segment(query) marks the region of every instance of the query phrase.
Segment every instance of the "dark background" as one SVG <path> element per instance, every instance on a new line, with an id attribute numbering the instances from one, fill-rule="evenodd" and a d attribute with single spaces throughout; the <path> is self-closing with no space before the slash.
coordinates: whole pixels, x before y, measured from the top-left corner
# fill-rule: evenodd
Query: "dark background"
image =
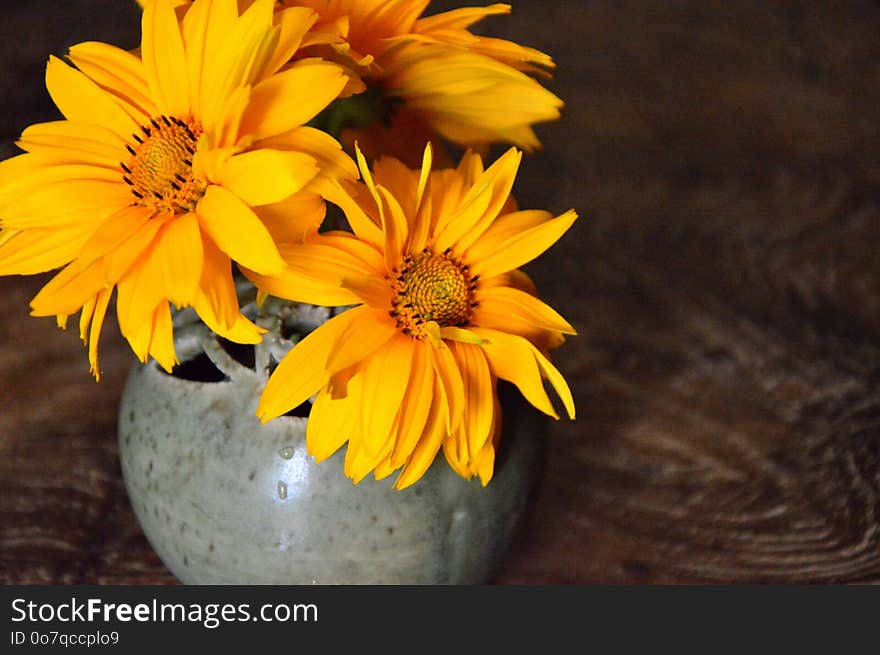
<path id="1" fill-rule="evenodd" d="M 547 466 L 524 533 L 495 580 L 504 583 L 769 582 L 880 581 L 880 235 L 880 6 L 870 2 L 631 1 L 536 0 L 514 2 L 514 16 L 490 20 L 487 31 L 549 51 L 560 65 L 551 87 L 568 103 L 562 121 L 539 129 L 546 149 L 523 163 L 516 190 L 521 205 L 560 211 L 575 206 L 583 217 L 558 245 L 529 268 L 546 299 L 570 319 L 581 333 L 555 356 L 575 392 L 579 420 L 551 425 Z M 135 360 L 109 320 L 102 346 L 103 381 L 94 384 L 74 330 L 59 333 L 50 319 L 28 318 L 28 301 L 46 278 L 0 278 L 0 579 L 5 582 L 148 583 L 174 581 L 148 546 L 131 512 L 120 477 L 115 438 L 116 409 L 127 370 Z M 54 116 L 41 78 L 46 57 L 78 41 L 99 38 L 130 48 L 137 44 L 137 9 L 123 0 L 5 1 L 0 14 L 0 138 L 10 140 L 26 125 Z M 466 3 L 437 2 L 437 9 Z"/>

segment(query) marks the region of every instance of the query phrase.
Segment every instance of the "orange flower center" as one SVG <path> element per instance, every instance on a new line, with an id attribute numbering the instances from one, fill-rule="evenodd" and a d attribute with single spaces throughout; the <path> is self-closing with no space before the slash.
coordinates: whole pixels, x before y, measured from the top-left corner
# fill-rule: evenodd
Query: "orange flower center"
<path id="1" fill-rule="evenodd" d="M 162 116 L 151 119 L 150 124 L 141 128 L 143 133 L 133 135 L 134 143 L 126 146 L 131 157 L 127 163 L 122 163 L 123 179 L 130 187 L 135 200 L 134 204 L 143 206 L 161 213 L 184 214 L 194 210 L 205 189 L 205 185 L 194 177 L 192 162 L 198 138 L 202 131 L 200 124 L 173 117 Z"/>
<path id="2" fill-rule="evenodd" d="M 461 327 L 468 324 L 472 308 L 476 305 L 473 299 L 477 278 L 470 276 L 467 265 L 463 265 L 451 255 L 450 250 L 438 255 L 426 249 L 416 257 L 407 255 L 401 268 L 394 270 L 396 276 L 392 284 L 395 294 L 391 316 L 397 320 L 397 326 L 406 334 L 420 338 L 425 337 L 425 323 L 433 321 L 442 327 L 455 326 Z"/>

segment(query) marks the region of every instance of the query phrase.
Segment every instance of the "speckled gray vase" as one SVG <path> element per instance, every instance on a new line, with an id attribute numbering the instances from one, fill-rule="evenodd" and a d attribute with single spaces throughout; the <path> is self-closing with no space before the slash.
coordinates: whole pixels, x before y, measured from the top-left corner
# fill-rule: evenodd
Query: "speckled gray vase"
<path id="1" fill-rule="evenodd" d="M 484 489 L 477 480 L 466 481 L 454 473 L 440 455 L 421 481 L 402 491 L 392 490 L 394 476 L 378 482 L 370 476 L 355 487 L 343 472 L 344 450 L 319 465 L 305 451 L 305 416 L 285 416 L 262 426 L 254 415 L 269 363 L 291 345 L 283 338 L 282 320 L 260 319 L 271 330 L 250 362 L 240 363 L 209 334 L 183 330 L 177 346 L 183 357 L 208 358 L 222 380 L 200 381 L 167 375 L 152 362 L 132 369 L 119 410 L 119 438 L 122 469 L 131 504 L 152 547 L 178 579 L 187 584 L 467 584 L 486 582 L 511 539 L 541 460 L 540 417 L 518 403 L 506 410 L 504 440 L 492 482 Z M 288 307 L 299 323 L 320 322 L 319 308 Z"/>

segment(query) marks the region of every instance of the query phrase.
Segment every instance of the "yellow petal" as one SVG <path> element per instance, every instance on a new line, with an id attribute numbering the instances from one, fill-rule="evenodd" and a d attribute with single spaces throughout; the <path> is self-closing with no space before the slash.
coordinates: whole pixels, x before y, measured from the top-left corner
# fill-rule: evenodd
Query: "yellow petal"
<path id="1" fill-rule="evenodd" d="M 161 301 L 150 313 L 147 319 L 138 325 L 128 327 L 124 333 L 133 351 L 141 361 L 145 363 L 150 354 L 169 374 L 178 362 L 174 349 L 173 336 L 173 329 L 169 307 L 167 301 Z M 122 325 L 122 317 L 120 317 L 120 328 Z"/>
<path id="2" fill-rule="evenodd" d="M 397 59 L 392 68 L 385 70 L 383 85 L 389 95 L 405 98 L 407 110 L 417 114 L 437 132 L 450 141 L 463 145 L 477 145 L 506 140 L 529 151 L 540 145 L 531 127 L 534 123 L 558 119 L 563 102 L 533 79 L 507 63 L 463 48 L 452 50 L 447 46 L 426 44 Z"/>
<path id="3" fill-rule="evenodd" d="M 147 5 L 142 18 L 142 32 L 141 53 L 145 75 L 161 113 L 180 117 L 190 114 L 188 81 L 185 52 L 177 17 L 171 4 L 166 0 L 157 0 Z"/>
<path id="4" fill-rule="evenodd" d="M 136 121 L 141 123 L 159 113 L 151 95 L 142 60 L 130 52 L 109 44 L 94 41 L 77 44 L 69 49 L 69 58 L 78 68 L 99 85 L 116 96 L 122 103 L 122 108 Z"/>
<path id="5" fill-rule="evenodd" d="M 475 52 L 508 64 L 519 70 L 532 74 L 537 74 L 545 78 L 550 76 L 543 68 L 555 68 L 555 63 L 551 56 L 539 50 L 521 45 L 502 39 L 479 36 L 470 48 Z"/>
<path id="6" fill-rule="evenodd" d="M 424 195 L 421 199 L 418 211 L 411 221 L 409 232 L 409 240 L 407 248 L 407 252 L 420 252 L 427 246 L 428 240 L 435 228 L 434 215 L 434 198 L 432 190 L 434 183 L 434 179 L 431 175 L 427 181 Z"/>
<path id="7" fill-rule="evenodd" d="M 401 490 L 417 482 L 424 474 L 433 462 L 448 432 L 444 418 L 447 404 L 439 377 L 434 377 L 434 398 L 421 438 L 406 463 L 402 472 L 395 482 L 395 488 Z"/>
<path id="8" fill-rule="evenodd" d="M 350 256 L 363 264 L 363 269 L 376 277 L 384 279 L 387 270 L 381 252 L 369 244 L 362 241 L 349 232 L 337 231 L 330 231 L 310 239 L 311 243 L 327 245 L 345 253 L 344 258 Z"/>
<path id="9" fill-rule="evenodd" d="M 221 57 L 231 55 L 238 42 L 228 43 L 238 20 L 238 9 L 234 3 L 212 0 L 193 5 L 184 17 L 184 24 L 189 75 L 192 84 L 199 83 L 199 114 L 205 120 L 216 107 L 216 97 L 207 98 L 218 84 L 223 72 Z"/>
<path id="10" fill-rule="evenodd" d="M 401 466 L 409 459 L 422 436 L 430 413 L 435 385 L 435 376 L 431 360 L 430 347 L 426 347 L 424 343 L 416 342 L 414 346 L 412 367 L 405 396 L 406 400 L 401 406 L 397 438 L 389 464 L 395 469 Z"/>
<path id="11" fill-rule="evenodd" d="M 532 351 L 544 376 L 551 384 L 554 388 L 562 402 L 570 419 L 575 420 L 575 408 L 572 394 L 568 385 L 564 378 L 555 366 L 536 348 L 532 345 Z"/>
<path id="12" fill-rule="evenodd" d="M 509 286 L 520 290 L 533 296 L 537 296 L 537 289 L 534 283 L 528 275 L 521 270 L 514 269 L 498 276 L 480 279 L 478 287 L 481 289 L 493 288 L 497 286 Z"/>
<path id="13" fill-rule="evenodd" d="M 320 463 L 335 453 L 349 438 L 355 426 L 359 421 L 361 404 L 360 377 L 356 376 L 349 381 L 346 397 L 335 398 L 325 388 L 319 392 L 310 411 L 306 429 L 307 451 Z"/>
<path id="14" fill-rule="evenodd" d="M 92 297 L 105 286 L 101 269 L 98 265 L 94 265 L 84 270 L 68 265 L 45 285 L 31 301 L 31 315 L 36 316 L 70 315 L 75 313 Z"/>
<path id="15" fill-rule="evenodd" d="M 284 259 L 290 269 L 318 280 L 337 286 L 347 277 L 377 276 L 375 270 L 348 246 L 344 239 L 336 239 L 319 237 L 302 244 L 291 244 L 283 246 Z"/>
<path id="16" fill-rule="evenodd" d="M 361 173 L 361 177 L 372 198 L 376 213 L 379 217 L 379 225 L 382 229 L 383 240 L 386 245 L 389 239 L 385 233 L 389 223 L 385 217 L 385 208 L 376 183 L 373 179 L 373 175 L 365 157 L 358 144 L 354 144 L 354 150 L 358 165 L 358 169 Z"/>
<path id="17" fill-rule="evenodd" d="M 491 438 L 494 421 L 494 404 L 495 390 L 486 356 L 480 347 L 456 342 L 452 347 L 464 384 L 465 404 L 465 415 L 459 431 L 464 433 L 469 455 L 468 464 L 481 451 L 485 442 Z"/>
<path id="18" fill-rule="evenodd" d="M 510 194 L 522 156 L 521 152 L 512 147 L 481 175 L 475 182 L 473 188 L 464 199 L 461 208 L 453 215 L 436 239 L 436 248 L 441 251 L 454 246 L 459 250 L 466 250 L 490 225 L 494 221 Z"/>
<path id="19" fill-rule="evenodd" d="M 522 337 L 484 328 L 474 328 L 474 331 L 484 338 L 483 349 L 489 361 L 493 373 L 498 377 L 514 383 L 530 403 L 543 412 L 558 419 L 558 415 L 552 406 L 542 383 L 542 375 L 548 379 L 562 401 L 568 415 L 574 420 L 575 412 L 572 394 L 562 375 L 544 355 L 526 339 Z"/>
<path id="20" fill-rule="evenodd" d="M 352 230 L 357 237 L 380 251 L 384 250 L 384 236 L 380 227 L 371 217 L 355 194 L 361 185 L 342 185 L 338 180 L 329 180 L 319 176 L 313 185 L 316 191 L 329 201 L 342 209 Z"/>
<path id="21" fill-rule="evenodd" d="M 219 250 L 215 244 L 203 235 L 202 239 L 203 249 L 203 259 L 201 279 L 192 304 L 193 308 L 211 330 L 223 337 L 239 343 L 259 343 L 264 330 L 256 326 L 241 315 L 229 257 Z"/>
<path id="22" fill-rule="evenodd" d="M 312 157 L 298 152 L 288 152 L 264 148 L 233 156 L 225 164 L 220 171 L 217 182 L 230 190 L 247 204 L 252 206 L 265 205 L 282 201 L 301 189 L 317 175 L 318 171 L 315 161 Z"/>
<path id="23" fill-rule="evenodd" d="M 252 86 L 271 75 L 268 73 L 269 65 L 277 51 L 280 39 L 280 31 L 277 25 L 272 27 L 262 35 L 253 52 L 252 59 L 247 76 L 244 81 L 248 86 Z M 272 11 L 271 0 L 262 0 L 264 4 L 255 11 L 264 12 L 271 16 Z M 259 0 L 250 7 L 253 9 Z"/>
<path id="24" fill-rule="evenodd" d="M 535 349 L 527 340 L 519 336 L 506 334 L 500 331 L 474 327 L 474 331 L 485 340 L 481 347 L 489 362 L 493 374 L 497 377 L 511 382 L 516 385 L 527 401 L 544 413 L 557 419 L 559 418 L 543 386 L 540 368 L 533 353 Z"/>
<path id="25" fill-rule="evenodd" d="M 321 388 L 327 384 L 328 376 L 325 364 L 334 347 L 339 335 L 358 315 L 350 310 L 331 319 L 319 327 L 294 346 L 271 375 L 259 402 L 256 414 L 264 423 L 291 410 L 304 402 Z"/>
<path id="26" fill-rule="evenodd" d="M 35 124 L 25 129 L 17 143 L 22 149 L 42 155 L 57 163 L 86 164 L 105 167 L 113 171 L 119 177 L 120 163 L 128 158 L 122 140 L 111 131 L 99 126 L 64 120 Z"/>
<path id="27" fill-rule="evenodd" d="M 430 3 L 426 0 L 389 0 L 384 2 L 373 3 L 379 5 L 374 7 L 370 15 L 371 19 L 383 26 L 385 31 L 389 34 L 404 34 L 412 31 L 418 18 Z"/>
<path id="28" fill-rule="evenodd" d="M 250 269 L 262 274 L 274 274 L 280 272 L 285 266 L 268 231 L 251 209 L 235 195 L 223 187 L 213 185 L 208 187 L 204 195 L 198 203 L 197 210 L 201 225 L 221 250 L 237 262 Z"/>
<path id="29" fill-rule="evenodd" d="M 112 215 L 131 204 L 132 197 L 125 184 L 92 179 L 68 179 L 49 183 L 42 188 L 23 190 L 17 198 L 10 200 L 6 197 L 2 203 L 2 224 L 5 229 L 30 229 L 85 226 L 90 225 L 95 228 Z M 90 166 L 91 170 L 107 170 Z"/>
<path id="30" fill-rule="evenodd" d="M 108 249 L 103 258 L 103 276 L 106 284 L 114 284 L 126 274 L 132 266 L 149 248 L 158 232 L 171 216 L 159 216 L 150 219 L 143 223 L 126 239 Z M 87 244 L 80 259 L 87 261 L 85 255 L 89 246 Z"/>
<path id="31" fill-rule="evenodd" d="M 383 480 L 394 472 L 400 466 L 394 466 L 392 462 L 391 455 L 389 454 L 378 464 L 376 466 L 373 472 L 376 480 Z"/>
<path id="32" fill-rule="evenodd" d="M 392 428 L 401 406 L 406 400 L 405 395 L 413 359 L 413 344 L 412 339 L 399 334 L 374 353 L 364 368 L 362 416 L 363 446 L 366 455 L 375 455 L 381 452 L 392 439 Z"/>
<path id="33" fill-rule="evenodd" d="M 498 15 L 509 14 L 511 9 L 510 5 L 504 4 L 494 4 L 486 7 L 463 7 L 421 18 L 415 23 L 414 30 L 419 33 L 426 34 L 437 31 L 460 30 L 465 30 L 473 24 L 490 15 Z"/>
<path id="34" fill-rule="evenodd" d="M 386 312 L 377 311 L 364 306 L 349 310 L 345 313 L 355 313 L 354 319 L 345 330 L 340 333 L 331 353 L 326 361 L 326 368 L 329 375 L 333 375 L 366 359 L 388 344 L 401 333 L 394 326 Z"/>
<path id="35" fill-rule="evenodd" d="M 165 296 L 178 307 L 187 307 L 195 296 L 201 278 L 203 259 L 203 246 L 198 220 L 194 214 L 190 213 L 168 221 L 159 236 L 152 255 L 157 259 L 161 273 Z"/>
<path id="36" fill-rule="evenodd" d="M 274 275 L 262 275 L 243 267 L 239 267 L 243 274 L 263 293 L 293 301 L 325 306 L 334 307 L 360 304 L 360 298 L 350 290 L 342 288 L 336 280 L 327 281 L 320 280 L 288 267 Z M 282 247 L 282 253 L 286 248 Z"/>
<path id="37" fill-rule="evenodd" d="M 477 457 L 475 464 L 476 471 L 480 478 L 481 484 L 485 487 L 491 480 L 494 474 L 495 452 L 495 445 L 490 441 L 485 444 L 483 449 Z"/>
<path id="38" fill-rule="evenodd" d="M 140 126 L 125 112 L 113 96 L 99 87 L 82 73 L 73 69 L 52 55 L 49 60 L 46 71 L 46 85 L 53 100 L 60 111 L 69 120 L 101 125 L 111 130 L 123 139 L 128 139 Z"/>
<path id="39" fill-rule="evenodd" d="M 207 129 L 212 130 L 223 110 L 225 101 L 237 88 L 252 84 L 251 76 L 256 57 L 266 39 L 271 37 L 273 1 L 269 0 L 257 0 L 238 18 L 236 3 L 217 1 L 213 2 L 211 15 L 208 19 L 201 74 L 200 104 L 202 121 Z"/>
<path id="40" fill-rule="evenodd" d="M 264 76 L 268 76 L 276 72 L 284 65 L 288 63 L 299 48 L 306 34 L 318 19 L 318 15 L 308 7 L 288 7 L 276 13 L 275 18 L 279 32 L 278 43 L 271 56 L 265 65 Z"/>
<path id="41" fill-rule="evenodd" d="M 343 278 L 347 276 L 359 277 L 369 275 L 384 276 L 384 264 L 380 255 L 370 246 L 359 241 L 349 233 L 333 232 L 326 235 L 316 236 L 301 244 L 285 243 L 278 248 L 287 266 L 281 273 L 270 276 L 260 275 L 243 268 L 245 275 L 261 289 L 274 295 L 294 301 L 333 306 L 358 304 L 362 301 L 355 293 L 340 286 Z M 383 270 L 377 271 L 375 266 L 381 266 Z"/>
<path id="42" fill-rule="evenodd" d="M 222 7 L 231 14 L 233 10 L 227 3 L 218 3 L 208 0 L 193 5 L 189 7 L 181 22 L 181 33 L 184 44 L 190 108 L 195 116 L 201 116 L 201 98 L 202 70 L 204 65 L 206 50 L 206 42 L 208 37 L 211 14 L 215 7 Z"/>
<path id="43" fill-rule="evenodd" d="M 52 162 L 52 159 L 40 153 L 37 154 L 25 153 L 0 161 L 0 190 L 2 190 L 4 196 L 9 187 L 15 188 L 23 177 L 28 177 L 33 174 L 40 174 L 45 168 L 46 164 Z"/>
<path id="44" fill-rule="evenodd" d="M 100 380 L 100 369 L 98 363 L 98 349 L 100 336 L 109 303 L 112 293 L 112 289 L 105 289 L 97 294 L 93 313 L 91 317 L 91 328 L 89 336 L 88 357 L 90 364 L 90 371 L 96 380 Z"/>
<path id="45" fill-rule="evenodd" d="M 468 480 L 472 479 L 472 474 L 470 468 L 470 458 L 467 448 L 466 438 L 462 431 L 458 431 L 457 433 L 446 437 L 441 445 L 448 464 L 458 475 Z"/>
<path id="46" fill-rule="evenodd" d="M 431 143 L 427 142 L 424 152 L 417 189 L 414 213 L 418 212 L 422 202 L 432 168 L 433 156 L 433 151 Z"/>
<path id="47" fill-rule="evenodd" d="M 417 208 L 416 201 L 419 188 L 419 180 L 418 173 L 412 170 L 395 157 L 381 156 L 372 163 L 372 173 L 376 183 L 390 192 L 404 209 L 407 216 L 414 216 Z"/>
<path id="48" fill-rule="evenodd" d="M 390 285 L 384 279 L 374 276 L 361 276 L 357 277 L 344 277 L 341 282 L 342 288 L 352 291 L 358 297 L 360 301 L 376 309 L 389 311 L 392 305 L 393 295 Z"/>
<path id="49" fill-rule="evenodd" d="M 317 234 L 326 213 L 326 205 L 318 194 L 303 192 L 293 195 L 280 202 L 254 208 L 255 212 L 266 227 L 276 244 L 294 244 L 303 242 L 309 235 Z"/>
<path id="50" fill-rule="evenodd" d="M 413 30 L 427 40 L 453 45 L 477 52 L 506 63 L 519 69 L 531 72 L 543 72 L 538 66 L 552 68 L 554 64 L 552 58 L 542 52 L 506 40 L 477 36 L 466 29 L 487 16 L 510 13 L 510 6 L 506 4 L 496 4 L 486 7 L 466 7 L 422 18 L 416 22 Z M 534 62 L 537 66 L 530 65 Z"/>
<path id="51" fill-rule="evenodd" d="M 255 142 L 254 147 L 259 147 L 298 151 L 309 155 L 317 161 L 322 174 L 329 178 L 356 179 L 358 175 L 357 167 L 353 161 L 343 150 L 339 142 L 327 133 L 308 126 L 301 126 L 277 135 Z"/>
<path id="52" fill-rule="evenodd" d="M 250 104 L 243 118 L 242 129 L 256 140 L 281 134 L 308 122 L 338 96 L 348 80 L 339 66 L 321 60 L 309 59 L 297 62 L 288 69 L 254 86 Z"/>
<path id="53" fill-rule="evenodd" d="M 347 476 L 351 478 L 354 484 L 359 484 L 381 461 L 387 457 L 391 447 L 391 440 L 377 453 L 371 453 L 364 447 L 362 438 L 357 427 L 350 441 L 346 454 L 344 471 Z"/>
<path id="54" fill-rule="evenodd" d="M 158 362 L 166 372 L 170 373 L 179 362 L 174 347 L 172 319 L 168 302 L 161 302 L 153 314 L 153 327 L 149 350 L 150 355 Z"/>
<path id="55" fill-rule="evenodd" d="M 431 173 L 428 188 L 432 211 L 430 215 L 432 223 L 430 233 L 437 233 L 440 223 L 455 213 L 462 204 L 464 193 L 468 190 L 464 185 L 463 177 L 453 169 L 444 169 Z"/>
<path id="56" fill-rule="evenodd" d="M 492 196 L 491 180 L 483 179 L 469 191 L 455 211 L 440 217 L 435 231 L 438 235 L 435 240 L 435 248 L 440 251 L 444 251 L 455 246 L 459 238 L 475 223 L 482 217 L 491 202 Z"/>
<path id="57" fill-rule="evenodd" d="M 78 265 L 87 266 L 119 247 L 136 233 L 150 220 L 151 216 L 147 208 L 130 206 L 115 213 L 93 231 L 89 239 L 83 246 L 78 258 Z M 146 247 L 145 243 L 137 252 L 138 255 Z"/>
<path id="58" fill-rule="evenodd" d="M 45 272 L 66 264 L 76 257 L 83 245 L 88 239 L 93 229 L 89 226 L 66 229 L 30 230 L 15 233 L 11 238 L 4 240 L 0 244 L 0 275 L 28 275 Z"/>
<path id="59" fill-rule="evenodd" d="M 395 230 L 397 222 L 386 217 L 385 204 L 379 189 L 375 183 L 365 157 L 359 147 L 355 144 L 356 157 L 363 181 L 373 200 L 375 209 L 378 215 L 382 238 L 380 242 L 385 255 L 385 259 L 389 269 L 393 268 L 398 262 L 398 243 L 403 243 L 403 240 L 398 239 L 399 234 Z"/>
<path id="60" fill-rule="evenodd" d="M 408 236 L 408 220 L 400 204 L 388 190 L 380 186 L 378 190 L 384 203 L 385 209 L 383 213 L 386 219 L 384 226 L 386 262 L 390 268 L 402 260 L 403 254 L 403 248 Z"/>
<path id="61" fill-rule="evenodd" d="M 216 179 L 225 164 L 239 149 L 236 146 L 228 146 L 208 148 L 204 147 L 198 148 L 192 159 L 192 168 L 195 177 L 200 180 L 211 180 Z M 202 136 L 202 142 L 206 144 L 210 141 L 207 136 Z"/>
<path id="62" fill-rule="evenodd" d="M 481 345 L 482 339 L 470 330 L 453 326 L 445 326 L 439 329 L 439 334 L 440 338 L 456 342 L 460 342 L 475 345 Z"/>
<path id="63" fill-rule="evenodd" d="M 199 290 L 192 303 L 192 307 L 210 330 L 219 336 L 236 343 L 245 344 L 259 344 L 266 330 L 256 325 L 240 313 L 236 314 L 231 324 L 221 323 L 218 316 L 213 313 L 213 308 L 206 300 L 206 295 Z"/>
<path id="64" fill-rule="evenodd" d="M 537 257 L 558 240 L 571 226 L 577 217 L 575 211 L 571 210 L 540 225 L 524 231 L 500 243 L 496 243 L 491 253 L 484 260 L 472 259 L 471 272 L 482 277 L 491 277 L 519 267 Z"/>
<path id="65" fill-rule="evenodd" d="M 486 289 L 478 289 L 475 298 L 478 304 L 471 314 L 471 321 L 476 325 L 504 330 L 513 322 L 541 330 L 551 330 L 573 335 L 577 333 L 565 319 L 549 306 L 532 295 L 511 287 L 498 286 Z"/>
<path id="66" fill-rule="evenodd" d="M 151 246 L 143 255 L 118 282 L 117 308 L 120 330 L 127 338 L 138 341 L 140 350 L 135 351 L 140 355 L 147 356 L 150 341 L 143 333 L 143 325 L 151 321 L 156 308 L 164 299 L 164 291 L 160 264 L 153 255 Z"/>
<path id="67" fill-rule="evenodd" d="M 491 180 L 492 193 L 489 205 L 478 219 L 468 227 L 466 231 L 456 242 L 456 249 L 465 250 L 479 238 L 496 219 L 499 213 L 508 201 L 522 158 L 522 152 L 515 148 L 511 148 L 485 171 L 484 175 Z"/>
<path id="68" fill-rule="evenodd" d="M 461 422 L 465 406 L 464 384 L 456 361 L 447 345 L 441 341 L 433 351 L 433 362 L 435 372 L 440 383 L 444 390 L 444 396 L 446 400 L 446 410 L 444 414 L 446 423 L 446 434 L 451 434 L 457 429 Z"/>
<path id="69" fill-rule="evenodd" d="M 79 331 L 80 339 L 84 344 L 88 344 L 88 329 L 93 317 L 99 293 L 91 297 L 83 304 L 80 317 L 79 326 Z"/>
<path id="70" fill-rule="evenodd" d="M 118 170 L 112 170 L 102 166 L 96 166 L 81 162 L 69 163 L 54 163 L 51 158 L 41 154 L 24 154 L 3 162 L 3 184 L 0 190 L 0 202 L 5 204 L 14 203 L 13 209 L 29 196 L 40 191 L 52 192 L 57 185 L 67 183 L 100 182 L 117 186 L 121 189 L 128 190 L 123 182 Z"/>
<path id="71" fill-rule="evenodd" d="M 463 187 L 465 190 L 476 185 L 480 179 L 485 179 L 484 174 L 485 170 L 481 155 L 470 148 L 463 156 L 456 169 L 457 173 L 463 179 Z"/>
<path id="72" fill-rule="evenodd" d="M 542 210 L 524 210 L 506 214 L 498 217 L 492 225 L 485 231 L 481 237 L 466 250 L 467 257 L 475 261 L 484 259 L 492 253 L 497 246 L 525 231 L 542 225 L 553 218 L 552 213 Z"/>
<path id="73" fill-rule="evenodd" d="M 129 326 L 123 331 L 123 335 L 128 342 L 130 347 L 139 360 L 144 363 L 148 360 L 154 325 L 151 311 L 149 319 L 144 321 L 137 325 Z M 119 306 L 117 302 L 117 317 L 122 331 L 123 318 L 119 313 Z"/>
<path id="74" fill-rule="evenodd" d="M 241 122 L 244 112 L 250 101 L 251 91 L 250 87 L 244 86 L 231 91 L 225 99 L 222 109 L 218 109 L 215 113 L 214 126 L 212 133 L 213 139 L 212 145 L 218 149 L 229 148 L 236 150 L 240 140 L 241 132 Z"/>

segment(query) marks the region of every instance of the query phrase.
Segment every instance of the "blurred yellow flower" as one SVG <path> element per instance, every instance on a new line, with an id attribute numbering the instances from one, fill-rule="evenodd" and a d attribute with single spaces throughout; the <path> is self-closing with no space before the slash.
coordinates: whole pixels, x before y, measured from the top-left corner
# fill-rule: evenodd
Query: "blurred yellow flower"
<path id="1" fill-rule="evenodd" d="M 466 7 L 422 17 L 431 0 L 284 0 L 285 5 L 311 6 L 321 17 L 313 32 L 326 32 L 327 40 L 341 62 L 358 70 L 367 87 L 380 89 L 386 115 L 370 127 L 352 134 L 368 155 L 389 154 L 401 156 L 415 164 L 426 140 L 435 134 L 461 146 L 477 146 L 506 141 L 529 151 L 541 145 L 532 128 L 533 124 L 558 119 L 563 102 L 527 74 L 554 67 L 550 56 L 507 40 L 474 35 L 468 28 L 485 17 L 510 13 L 510 4 L 495 4 L 485 7 Z"/>
<path id="2" fill-rule="evenodd" d="M 0 274 L 33 274 L 65 266 L 31 301 L 35 316 L 57 315 L 60 325 L 81 308 L 80 327 L 94 375 L 98 376 L 97 342 L 113 289 L 118 289 L 116 308 L 121 331 L 141 361 L 151 355 L 168 371 L 176 364 L 169 300 L 179 307 L 192 306 L 209 327 L 226 338 L 243 343 L 258 343 L 262 330 L 241 315 L 233 284 L 231 260 L 265 274 L 278 273 L 284 265 L 275 243 L 298 240 L 321 223 L 325 206 L 317 194 L 302 191 L 323 174 L 357 177 L 357 169 L 332 137 L 303 125 L 335 99 L 348 80 L 339 66 L 313 59 L 300 61 L 282 72 L 317 17 L 308 9 L 290 9 L 276 16 L 274 0 L 258 0 L 240 15 L 237 0 L 197 0 L 178 18 L 172 0 L 154 0 L 144 11 L 139 55 L 95 41 L 74 46 L 68 54 L 77 71 L 53 56 L 47 66 L 46 85 L 65 120 L 34 125 L 24 131 L 18 145 L 27 152 L 0 164 Z"/>
<path id="3" fill-rule="evenodd" d="M 497 378 L 513 382 L 535 408 L 558 418 L 541 380 L 548 379 L 570 417 L 575 417 L 572 396 L 562 376 L 545 354 L 575 331 L 566 320 L 535 296 L 533 284 L 517 268 L 538 256 L 560 238 L 577 218 L 574 210 L 555 217 L 544 211 L 507 211 L 509 196 L 522 154 L 513 148 L 486 170 L 479 156 L 468 152 L 457 169 L 431 171 L 431 146 L 426 149 L 421 170 L 411 170 L 395 159 L 379 158 L 372 174 L 359 150 L 358 157 L 364 183 L 329 182 L 324 195 L 344 210 L 353 232 L 330 232 L 280 250 L 288 266 L 279 276 L 245 271 L 263 292 L 294 300 L 329 306 L 358 305 L 337 315 L 298 343 L 271 375 L 257 411 L 263 422 L 285 413 L 317 393 L 307 426 L 307 448 L 321 462 L 348 441 L 345 472 L 357 483 L 371 471 L 380 479 L 403 467 L 395 486 L 402 489 L 420 479 L 441 447 L 451 467 L 466 479 L 478 474 L 485 485 L 492 477 L 501 418 L 496 393 Z"/>

